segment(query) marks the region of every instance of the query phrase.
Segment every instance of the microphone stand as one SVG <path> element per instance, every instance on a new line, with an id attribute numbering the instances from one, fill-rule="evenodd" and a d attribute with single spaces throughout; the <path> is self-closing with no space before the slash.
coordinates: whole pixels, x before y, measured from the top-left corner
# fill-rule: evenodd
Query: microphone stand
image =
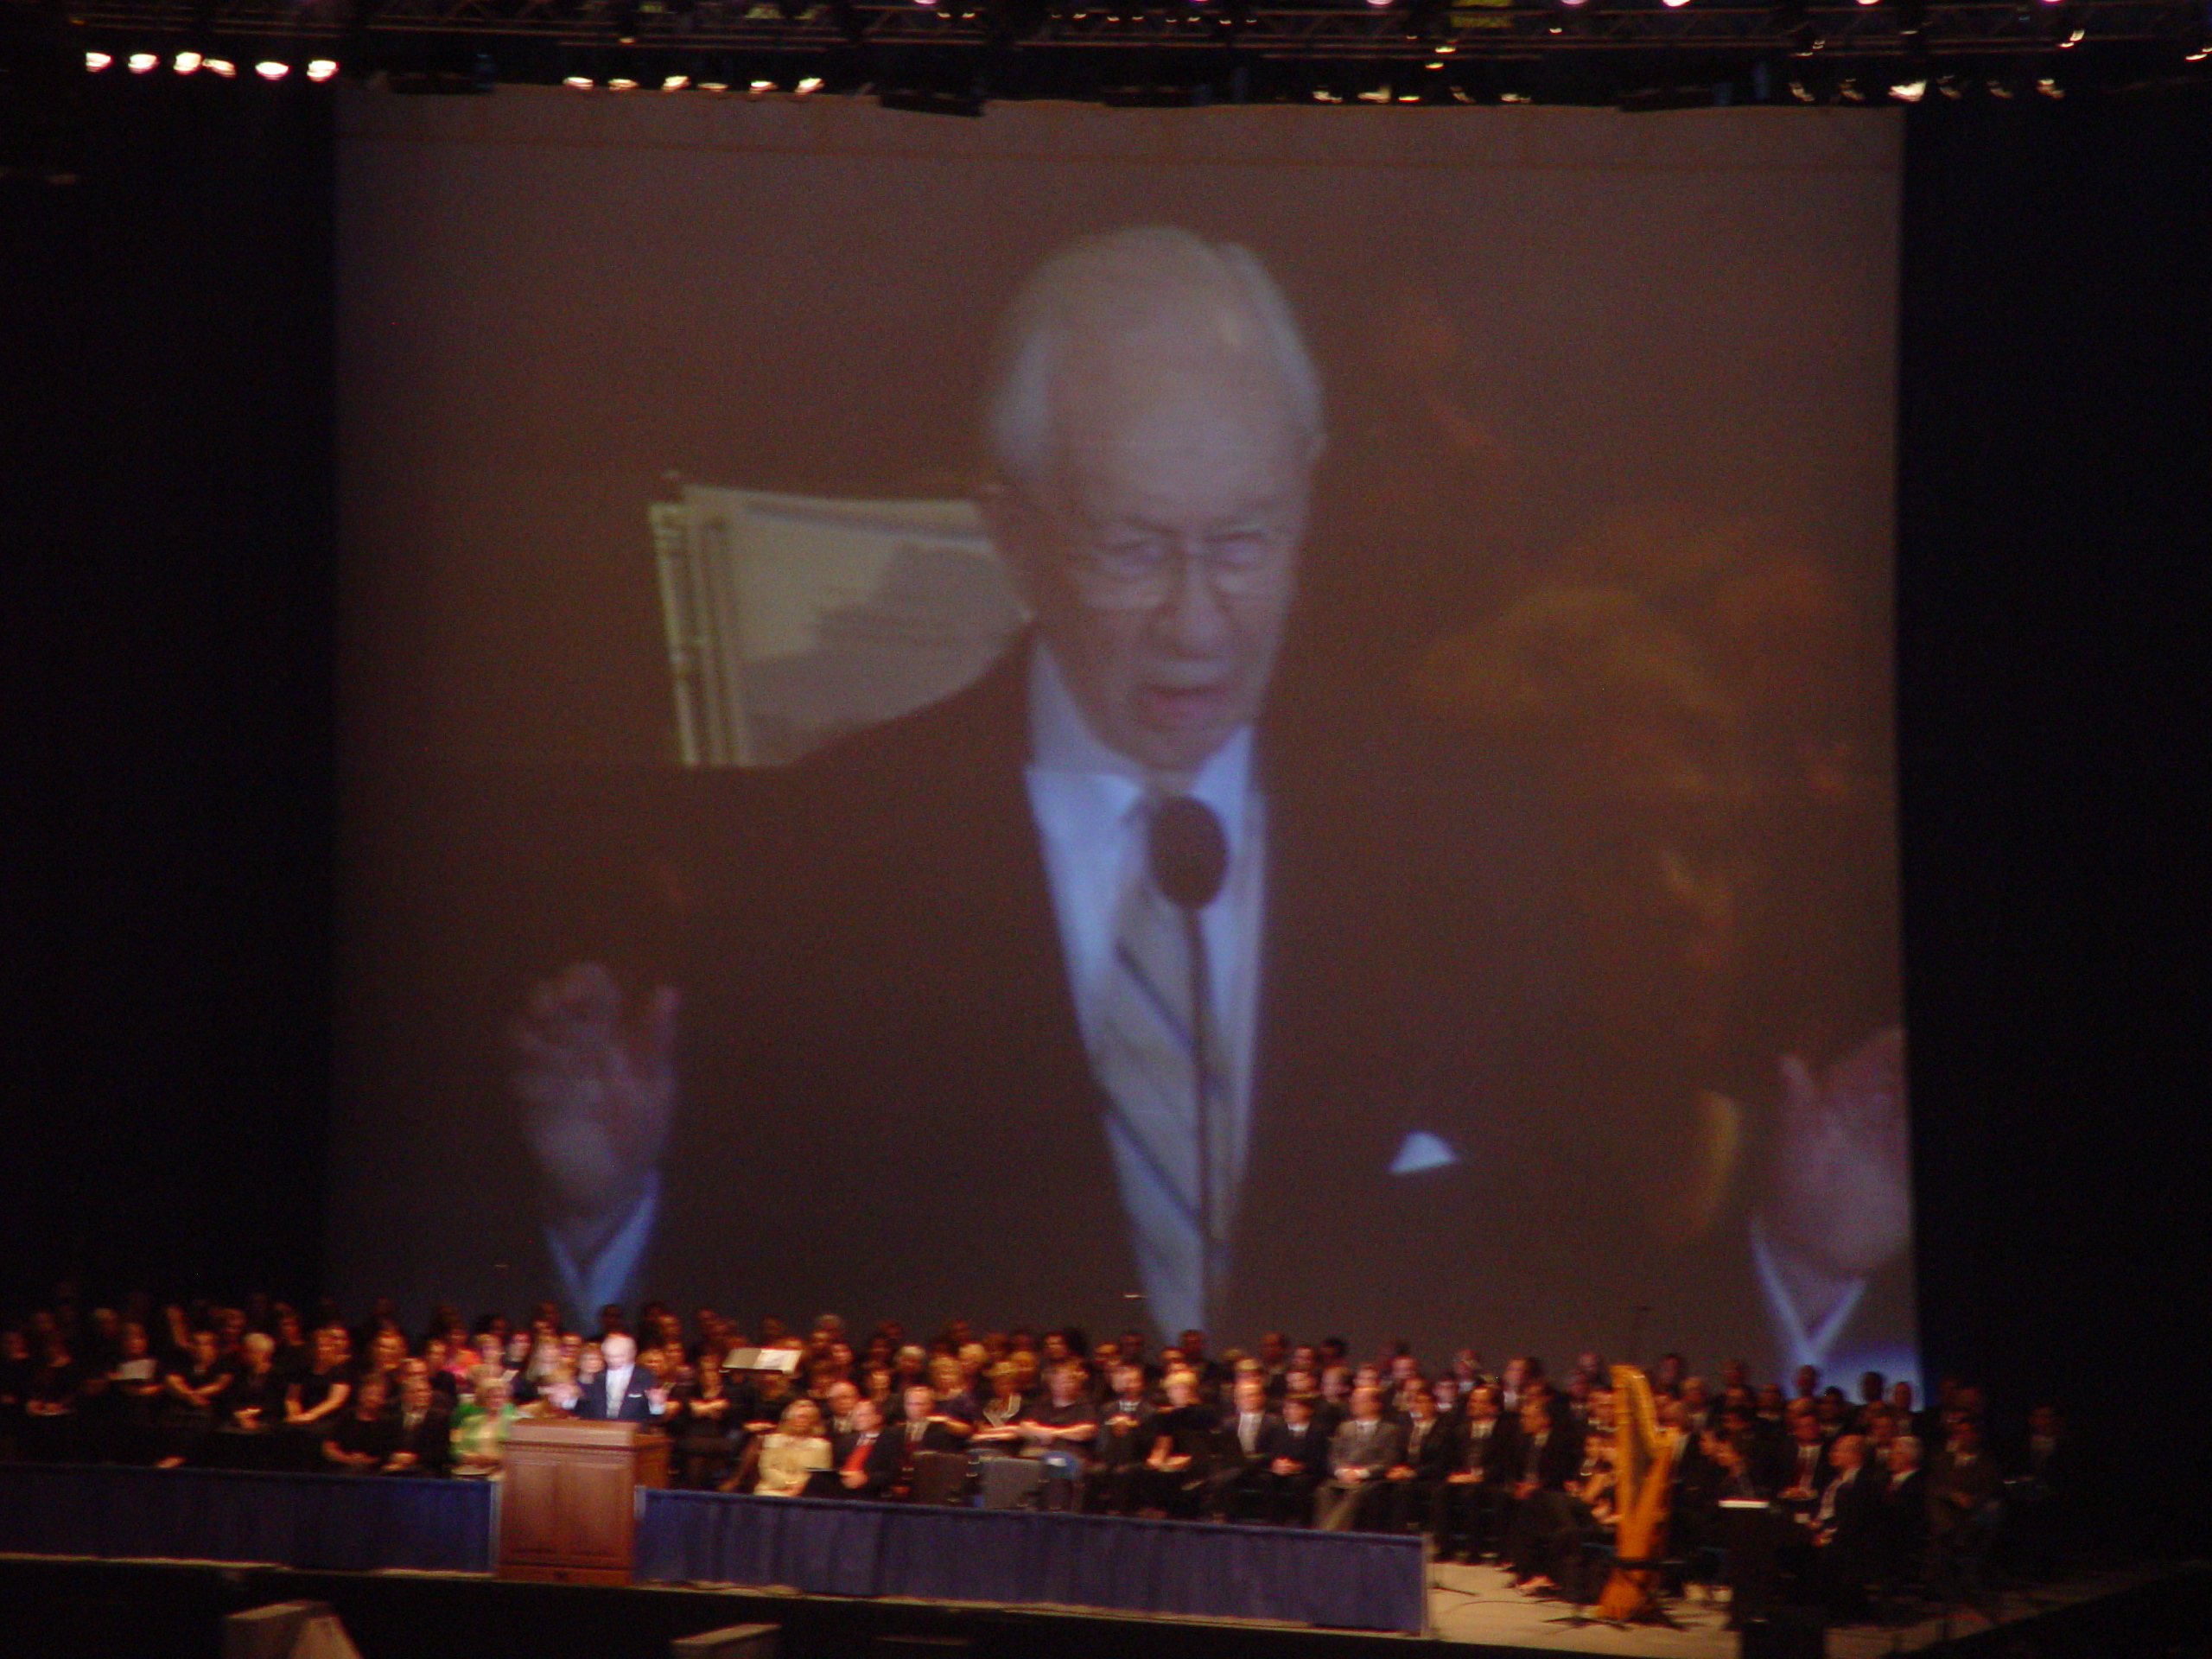
<path id="1" fill-rule="evenodd" d="M 1213 1068 L 1211 1062 L 1211 1008 L 1210 963 L 1198 907 L 1186 906 L 1181 908 L 1192 969 L 1191 1024 L 1193 1053 L 1194 1104 L 1198 1176 L 1198 1213 L 1202 1244 L 1200 1289 L 1210 1319 L 1212 1315 L 1211 1299 L 1216 1280 L 1217 1235 L 1214 1217 L 1214 1174 L 1212 1121 Z"/>
<path id="2" fill-rule="evenodd" d="M 1147 854 L 1155 886 L 1181 913 L 1191 967 L 1191 1023 L 1198 1183 L 1196 1213 L 1201 1241 L 1200 1290 L 1211 1319 L 1211 1300 L 1217 1276 L 1217 1241 L 1214 1199 L 1214 1140 L 1211 1103 L 1215 1081 L 1210 1053 L 1212 1021 L 1210 966 L 1200 914 L 1218 896 L 1227 874 L 1228 848 L 1221 820 L 1206 804 L 1187 794 L 1161 799 L 1152 814 L 1147 834 Z"/>

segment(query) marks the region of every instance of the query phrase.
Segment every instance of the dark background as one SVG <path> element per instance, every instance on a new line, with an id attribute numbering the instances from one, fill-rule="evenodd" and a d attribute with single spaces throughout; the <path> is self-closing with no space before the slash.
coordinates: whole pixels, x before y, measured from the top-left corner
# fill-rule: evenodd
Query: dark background
<path id="1" fill-rule="evenodd" d="M 2212 101 L 2178 95 L 2151 102 L 1922 106 L 1910 116 L 1904 249 L 1897 568 L 1900 740 L 1922 1338 L 1929 1370 L 1985 1378 L 2003 1409 L 2057 1397 L 2113 1447 L 2145 1529 L 2202 1529 L 2202 1434 L 2189 1434 L 2207 1268 L 2206 998 L 2202 666 L 2212 488 L 2205 371 L 2212 360 Z M 0 493 L 9 817 L 5 1067 L 11 1109 L 0 1240 L 10 1308 L 49 1294 L 57 1279 L 308 1295 L 320 1284 L 334 995 L 336 642 L 330 106 L 314 89 L 145 83 L 94 91 L 79 184 L 0 181 L 0 407 L 12 414 Z"/>

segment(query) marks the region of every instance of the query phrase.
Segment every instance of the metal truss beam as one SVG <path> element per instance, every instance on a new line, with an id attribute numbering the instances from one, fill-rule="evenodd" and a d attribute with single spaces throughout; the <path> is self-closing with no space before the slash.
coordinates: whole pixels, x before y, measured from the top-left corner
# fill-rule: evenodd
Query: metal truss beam
<path id="1" fill-rule="evenodd" d="M 1175 56 L 1232 53 L 1255 60 L 1396 60 L 1450 54 L 1516 59 L 1593 52 L 1714 56 L 1816 51 L 1844 57 L 2050 53 L 2069 45 L 2191 45 L 2192 7 L 2183 0 L 1897 0 L 1845 4 L 1699 0 L 1672 9 L 1652 0 L 1592 0 L 1573 8 L 1552 0 L 1471 4 L 1426 0 L 1328 7 L 1185 0 L 940 0 L 933 6 L 906 0 L 83 0 L 70 8 L 71 20 L 105 35 L 168 35 L 339 45 L 408 38 L 633 48 L 640 51 L 819 54 L 847 48 L 990 48 L 1076 53 L 1137 48 Z"/>

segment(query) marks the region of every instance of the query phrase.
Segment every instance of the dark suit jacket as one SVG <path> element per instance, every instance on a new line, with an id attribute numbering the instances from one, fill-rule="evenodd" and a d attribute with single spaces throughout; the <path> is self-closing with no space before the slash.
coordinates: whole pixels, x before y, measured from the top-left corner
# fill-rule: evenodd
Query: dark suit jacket
<path id="1" fill-rule="evenodd" d="M 1847 1484 L 1840 1471 L 1827 1490 L 1834 1494 L 1831 1511 L 1832 1535 L 1827 1546 L 1840 1570 L 1858 1578 L 1871 1574 L 1878 1563 L 1884 1529 L 1883 1477 L 1880 1471 L 1861 1465 Z"/>
<path id="2" fill-rule="evenodd" d="M 1518 1422 L 1503 1414 L 1494 1421 L 1487 1436 L 1478 1435 L 1472 1420 L 1463 1420 L 1459 1427 L 1453 1447 L 1455 1467 L 1468 1470 L 1481 1469 L 1489 1482 L 1509 1485 L 1518 1478 L 1522 1465 Z"/>
<path id="3" fill-rule="evenodd" d="M 677 1147 L 664 1164 L 664 1220 L 644 1282 L 671 1299 L 728 1300 L 727 1263 L 791 1306 L 860 1307 L 883 1286 L 888 1257 L 929 1264 L 893 1312 L 925 1328 L 956 1313 L 988 1327 L 1035 1319 L 1118 1325 L 1139 1283 L 1027 791 L 1027 658 L 1019 652 L 952 699 L 848 739 L 787 772 L 706 781 L 695 835 L 721 858 L 695 893 Z M 1226 1341 L 1275 1322 L 1360 1332 L 1378 1322 L 1441 1343 L 1467 1316 L 1450 1274 L 1406 1275 L 1395 1240 L 1463 1235 L 1485 1217 L 1544 1214 L 1565 1187 L 1542 1147 L 1580 1166 L 1605 1139 L 1588 1121 L 1564 1137 L 1555 1103 L 1580 1096 L 1573 1020 L 1556 1020 L 1572 975 L 1542 842 L 1518 809 L 1527 791 L 1472 779 L 1446 751 L 1395 764 L 1385 742 L 1347 768 L 1326 739 L 1281 738 L 1270 720 L 1255 760 L 1268 810 L 1263 976 L 1247 1177 L 1236 1213 L 1230 1289 L 1213 1322 Z M 1389 1172 L 1408 1135 L 1423 1130 L 1459 1154 L 1459 1163 L 1399 1176 Z M 1491 1322 L 1531 1329 L 1550 1310 L 1533 1296 L 1526 1311 L 1486 1303 Z M 1606 1211 L 1594 1210 L 1583 1249 L 1605 1258 Z"/>
<path id="4" fill-rule="evenodd" d="M 1249 1454 L 1244 1451 L 1241 1436 L 1241 1414 L 1232 1411 L 1223 1417 L 1217 1440 L 1218 1459 L 1224 1463 L 1249 1470 L 1262 1470 L 1274 1457 L 1284 1454 L 1278 1450 L 1285 1427 L 1281 1417 L 1271 1411 L 1262 1411 L 1253 1450 Z"/>
<path id="5" fill-rule="evenodd" d="M 586 1420 L 611 1420 L 637 1422 L 656 1422 L 662 1420 L 652 1409 L 647 1392 L 653 1384 L 652 1376 L 641 1365 L 632 1364 L 620 1401 L 610 1402 L 607 1395 L 607 1372 L 601 1371 L 582 1386 L 576 1414 Z"/>
<path id="6" fill-rule="evenodd" d="M 408 1430 L 404 1406 L 394 1415 L 397 1440 L 393 1451 L 414 1452 L 416 1461 L 416 1467 L 427 1473 L 445 1474 L 451 1471 L 451 1414 L 442 1401 L 435 1397 L 411 1433 Z"/>
<path id="7" fill-rule="evenodd" d="M 661 1222 L 631 1292 L 718 1306 L 742 1294 L 931 1327 L 957 1314 L 988 1328 L 1042 1321 L 1118 1328 L 1139 1286 L 1027 789 L 1027 652 L 1017 649 L 969 689 L 778 772 L 694 773 L 674 781 L 642 847 L 674 931 L 615 968 L 674 981 L 684 993 L 677 1141 L 662 1165 Z M 1709 1068 L 1683 1054 L 1667 995 L 1587 1003 L 1596 941 L 1624 931 L 1611 906 L 1585 909 L 1586 821 L 1564 836 L 1528 779 L 1460 737 L 1424 736 L 1400 687 L 1322 685 L 1289 671 L 1258 727 L 1255 774 L 1267 802 L 1267 887 L 1247 1173 L 1233 1223 L 1229 1281 L 1210 1322 L 1223 1342 L 1285 1324 L 1378 1338 L 1388 1331 L 1436 1350 L 1463 1339 L 1470 1310 L 1452 1274 L 1406 1274 L 1394 1241 L 1542 1224 L 1578 1239 L 1573 1297 L 1529 1275 L 1494 1276 L 1484 1289 L 1483 1322 L 1541 1347 L 1580 1339 L 1558 1324 L 1569 1300 L 1655 1305 L 1683 1323 L 1662 1337 L 1705 1351 L 1761 1352 L 1767 1339 L 1738 1215 L 1671 1251 L 1653 1245 L 1653 1152 L 1686 1139 L 1652 1103 L 1693 1101 Z M 1641 938 L 1606 949 L 1663 975 L 1681 941 Z M 1414 1134 L 1433 1135 L 1457 1160 L 1392 1174 Z M 1649 848 L 1619 861 L 1649 887 Z"/>
<path id="8" fill-rule="evenodd" d="M 906 1421 L 902 1418 L 887 1426 L 884 1433 L 893 1443 L 893 1451 L 902 1468 L 911 1466 L 912 1457 L 921 1452 L 958 1452 L 966 1450 L 965 1440 L 941 1423 L 928 1421 L 918 1437 L 913 1435 Z"/>
<path id="9" fill-rule="evenodd" d="M 1562 1491 L 1579 1474 L 1582 1458 L 1581 1438 L 1567 1424 L 1554 1424 L 1541 1446 L 1534 1448 L 1533 1471 L 1530 1460 L 1531 1443 L 1524 1437 L 1519 1440 L 1511 1479 L 1517 1481 L 1532 1474 L 1541 1489 Z"/>
<path id="10" fill-rule="evenodd" d="M 1103 1465 L 1116 1466 L 1141 1461 L 1148 1456 L 1155 1440 L 1151 1426 L 1155 1412 L 1150 1403 L 1140 1402 L 1135 1413 L 1135 1427 L 1116 1427 L 1109 1420 L 1125 1414 L 1117 1398 L 1110 1395 L 1099 1407 L 1099 1433 L 1093 1443 L 1095 1459 Z"/>
<path id="11" fill-rule="evenodd" d="M 858 1488 L 847 1487 L 841 1478 L 861 1439 L 856 1432 L 837 1437 L 833 1442 L 831 1471 L 837 1494 L 862 1498 L 880 1498 L 886 1496 L 901 1478 L 906 1460 L 900 1440 L 889 1430 L 880 1430 L 869 1446 L 862 1463 L 863 1484 Z M 941 1445 L 925 1449 L 945 1449 Z"/>
<path id="12" fill-rule="evenodd" d="M 1409 1417 L 1403 1427 L 1408 1447 L 1401 1460 L 1412 1466 L 1415 1479 L 1425 1481 L 1441 1481 L 1456 1467 L 1458 1448 L 1452 1425 L 1440 1416 L 1432 1419 L 1415 1447 L 1416 1426 Z"/>
<path id="13" fill-rule="evenodd" d="M 1302 1433 L 1294 1432 L 1287 1423 L 1279 1423 L 1273 1449 L 1268 1453 L 1270 1462 L 1278 1458 L 1290 1459 L 1301 1465 L 1297 1478 L 1316 1482 L 1327 1478 L 1330 1471 L 1331 1441 L 1316 1420 L 1307 1425 Z"/>

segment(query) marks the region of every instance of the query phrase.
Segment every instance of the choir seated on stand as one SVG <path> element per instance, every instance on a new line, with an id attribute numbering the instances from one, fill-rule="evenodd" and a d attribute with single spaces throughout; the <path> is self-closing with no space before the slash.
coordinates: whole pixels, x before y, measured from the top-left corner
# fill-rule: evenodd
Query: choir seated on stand
<path id="1" fill-rule="evenodd" d="M 0 1332 L 0 1459 L 355 1471 L 364 1476 L 479 1478 L 498 1475 L 509 1426 L 520 1416 L 613 1417 L 656 1425 L 669 1436 L 677 1484 L 769 1496 L 1022 1504 L 1085 1512 L 1427 1535 L 1439 1559 L 1497 1561 L 1522 1590 L 1592 1600 L 1616 1516 L 1615 1402 L 1609 1370 L 1586 1353 L 1555 1381 L 1534 1357 L 1514 1357 L 1493 1373 L 1471 1348 L 1435 1363 L 1402 1348 L 1363 1363 L 1338 1339 L 1297 1345 L 1271 1332 L 1251 1354 L 1212 1356 L 1199 1332 L 1154 1353 L 1137 1332 L 1092 1343 L 1079 1331 L 974 1332 L 962 1321 L 925 1342 L 887 1321 L 856 1345 L 831 1316 L 801 1338 L 767 1318 L 751 1333 L 704 1309 L 687 1326 L 663 1306 L 604 1310 L 590 1335 L 566 1328 L 548 1303 L 524 1325 L 442 1311 L 425 1334 L 404 1332 L 384 1300 L 359 1324 L 251 1298 L 244 1308 L 140 1300 L 118 1312 L 55 1306 Z M 2003 1459 L 1988 1448 L 1979 1390 L 1951 1382 L 1923 1409 L 1908 1383 L 1862 1376 L 1854 1397 L 1801 1368 L 1790 1390 L 1753 1382 L 1735 1361 L 1710 1385 L 1670 1353 L 1649 1371 L 1651 1415 L 1668 1448 L 1666 1573 L 1722 1577 L 1729 1505 L 1787 1517 L 1778 1554 L 1799 1595 L 1850 1617 L 1874 1593 L 1971 1593 L 2001 1536 L 2012 1567 L 2045 1573 L 2079 1506 L 2082 1470 L 2070 1433 L 2043 1406 Z"/>

